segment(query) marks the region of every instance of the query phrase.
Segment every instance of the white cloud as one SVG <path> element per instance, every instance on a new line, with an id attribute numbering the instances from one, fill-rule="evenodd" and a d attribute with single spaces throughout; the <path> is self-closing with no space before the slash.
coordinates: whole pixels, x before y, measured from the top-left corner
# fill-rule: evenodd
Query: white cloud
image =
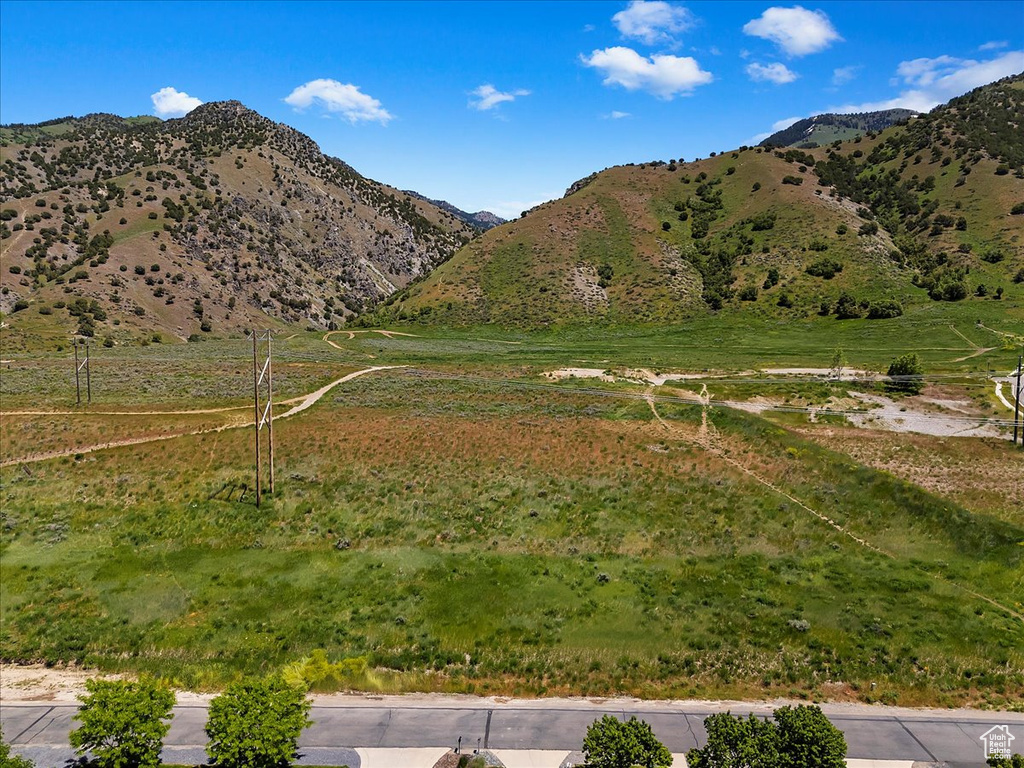
<path id="1" fill-rule="evenodd" d="M 1009 42 L 1004 40 L 1005 41 L 990 41 L 983 44 L 978 47 L 978 51 L 984 51 L 1001 49 L 1009 46 Z"/>
<path id="2" fill-rule="evenodd" d="M 509 102 L 514 101 L 516 97 L 528 96 L 531 92 L 528 90 L 520 89 L 509 92 L 504 92 L 498 91 L 492 84 L 483 84 L 470 93 L 476 98 L 470 100 L 468 106 L 481 111 L 489 110 L 504 102 Z"/>
<path id="3" fill-rule="evenodd" d="M 631 117 L 631 113 L 620 111 L 615 110 L 604 116 L 608 119 L 612 119 L 615 120 L 627 118 Z"/>
<path id="4" fill-rule="evenodd" d="M 685 31 L 692 27 L 695 21 L 692 13 L 685 7 L 672 5 L 662 0 L 631 0 L 627 8 L 615 14 L 611 19 L 623 37 L 640 40 L 648 45 L 675 42 L 674 35 Z"/>
<path id="5" fill-rule="evenodd" d="M 763 65 L 759 63 L 751 63 L 745 69 L 750 79 L 756 82 L 761 82 L 768 81 L 777 84 L 786 84 L 794 81 L 800 76 L 789 69 L 784 64 L 776 62 L 768 65 Z"/>
<path id="6" fill-rule="evenodd" d="M 795 123 L 805 118 L 799 117 L 791 117 L 776 121 L 772 126 L 770 131 L 763 132 L 755 135 L 746 140 L 743 144 L 756 146 L 762 141 L 777 132 L 785 129 L 791 126 Z"/>
<path id="7" fill-rule="evenodd" d="M 284 101 L 298 110 L 307 108 L 317 101 L 323 108 L 331 112 L 339 112 L 352 124 L 362 121 L 377 122 L 385 125 L 394 117 L 382 105 L 380 101 L 362 92 L 359 87 L 351 84 L 344 84 L 332 79 L 317 79 L 308 82 L 294 89 Z"/>
<path id="8" fill-rule="evenodd" d="M 628 90 L 645 90 L 660 98 L 668 100 L 679 94 L 689 94 L 695 87 L 709 83 L 713 80 L 712 74 L 701 69 L 697 61 L 691 57 L 656 54 L 648 58 L 627 47 L 618 46 L 593 51 L 589 57 L 580 55 L 581 63 L 599 70 L 606 76 L 602 84 L 622 86 Z"/>
<path id="9" fill-rule="evenodd" d="M 924 113 L 938 105 L 975 88 L 1024 70 L 1024 51 L 1010 51 L 988 61 L 981 62 L 961 59 L 945 55 L 933 58 L 923 58 L 903 62 L 897 67 L 898 81 L 907 87 L 899 96 L 883 101 L 844 105 L 832 108 L 828 111 L 844 113 L 872 111 L 896 108 L 905 108 Z"/>
<path id="10" fill-rule="evenodd" d="M 161 117 L 181 117 L 202 104 L 202 100 L 191 96 L 172 87 L 164 87 L 151 95 L 155 114 Z"/>
<path id="11" fill-rule="evenodd" d="M 842 39 L 824 12 L 807 10 L 800 6 L 790 8 L 774 7 L 766 9 L 761 16 L 748 22 L 742 29 L 745 34 L 769 40 L 775 43 L 790 56 L 802 56 L 823 50 L 833 43 Z"/>
<path id="12" fill-rule="evenodd" d="M 782 119 L 772 124 L 772 133 L 777 132 L 788 128 L 804 118 L 799 116 Z"/>
<path id="13" fill-rule="evenodd" d="M 852 65 L 838 68 L 833 70 L 832 83 L 835 86 L 840 86 L 855 79 L 859 70 L 861 69 L 861 65 Z"/>

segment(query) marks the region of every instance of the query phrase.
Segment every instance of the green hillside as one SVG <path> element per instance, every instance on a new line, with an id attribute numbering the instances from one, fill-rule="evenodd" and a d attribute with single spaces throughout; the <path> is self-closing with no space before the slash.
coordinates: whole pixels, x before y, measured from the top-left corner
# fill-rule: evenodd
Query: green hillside
<path id="1" fill-rule="evenodd" d="M 759 144 L 763 147 L 783 147 L 812 148 L 829 144 L 837 140 L 850 140 L 870 132 L 876 132 L 905 121 L 917 115 L 914 111 L 903 109 L 892 109 L 872 112 L 847 114 L 828 113 L 800 120 L 790 126 L 771 135 Z"/>
<path id="2" fill-rule="evenodd" d="M 564 198 L 543 205 L 474 241 L 421 281 L 396 294 L 371 318 L 375 321 L 413 320 L 459 324 L 489 323 L 533 327 L 584 321 L 616 324 L 672 322 L 703 313 L 723 311 L 779 320 L 821 314 L 847 319 L 884 319 L 901 313 L 911 306 L 963 301 L 979 303 L 979 314 L 1019 310 L 1024 293 L 1024 215 L 1014 214 L 1024 200 L 1024 142 L 1019 131 L 1024 83 L 1019 75 L 977 90 L 904 125 L 813 150 L 745 148 L 689 163 L 660 162 L 614 167 L 575 184 Z"/>

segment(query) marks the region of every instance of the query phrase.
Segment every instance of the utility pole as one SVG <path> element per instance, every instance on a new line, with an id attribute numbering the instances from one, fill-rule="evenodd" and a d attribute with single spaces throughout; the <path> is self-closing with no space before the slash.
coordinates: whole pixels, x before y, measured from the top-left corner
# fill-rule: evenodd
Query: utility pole
<path id="1" fill-rule="evenodd" d="M 272 424 L 273 420 L 273 402 L 271 348 L 272 331 L 257 332 L 254 328 L 252 332 L 253 352 L 254 435 L 256 481 L 255 485 L 256 507 L 260 506 L 262 493 L 261 482 L 261 446 L 260 433 L 263 427 L 267 426 L 268 437 L 269 491 L 274 492 L 274 461 Z M 261 411 L 261 391 L 265 386 L 265 401 Z"/>
<path id="2" fill-rule="evenodd" d="M 83 340 L 82 344 L 85 350 L 84 359 L 80 361 L 78 352 L 79 342 L 76 336 L 71 343 L 73 343 L 76 386 L 76 404 L 81 405 L 80 378 L 80 374 L 84 367 L 87 387 L 87 402 L 91 405 L 91 382 L 89 360 L 89 344 Z"/>
<path id="3" fill-rule="evenodd" d="M 1018 433 L 1018 422 L 1020 411 L 1021 383 L 1022 365 L 1024 362 L 1024 351 L 1019 356 L 1016 374 L 1015 400 L 1014 411 L 1014 429 L 1013 444 L 1016 445 Z M 1024 435 L 1022 434 L 1021 443 L 1024 449 Z"/>

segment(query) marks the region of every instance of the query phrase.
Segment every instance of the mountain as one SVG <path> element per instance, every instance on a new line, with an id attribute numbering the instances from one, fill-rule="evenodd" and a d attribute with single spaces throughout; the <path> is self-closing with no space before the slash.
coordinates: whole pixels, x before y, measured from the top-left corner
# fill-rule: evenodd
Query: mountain
<path id="1" fill-rule="evenodd" d="M 800 120 L 789 127 L 773 134 L 761 142 L 759 146 L 766 147 L 795 147 L 804 149 L 827 145 L 837 141 L 846 141 L 870 132 L 877 132 L 910 119 L 919 113 L 905 109 L 891 109 L 881 111 L 847 114 L 839 114 L 827 113 Z"/>
<path id="2" fill-rule="evenodd" d="M 505 223 L 506 220 L 488 211 L 481 211 L 474 213 L 468 213 L 445 201 L 430 199 L 414 191 L 404 190 L 404 194 L 423 200 L 451 214 L 475 229 L 485 231 Z"/>
<path id="3" fill-rule="evenodd" d="M 232 101 L 204 104 L 181 119 L 123 118 L 106 114 L 0 127 L 0 307 L 9 326 L 4 348 L 21 338 L 26 344 L 79 331 L 124 341 L 148 338 L 154 331 L 184 339 L 194 334 L 232 332 L 255 325 L 288 323 L 330 328 L 441 264 L 478 232 L 458 217 L 426 201 L 366 178 L 341 160 L 325 156 L 310 138 Z"/>
<path id="4" fill-rule="evenodd" d="M 410 320 L 459 324 L 488 323 L 526 327 L 573 323 L 666 323 L 714 311 L 781 319 L 821 314 L 847 318 L 883 318 L 901 314 L 905 307 L 939 301 L 987 301 L 1024 296 L 1024 99 L 1024 78 L 1016 76 L 973 91 L 905 124 L 812 150 L 747 147 L 688 163 L 659 161 L 611 168 L 576 182 L 562 199 L 543 204 L 517 220 L 483 234 L 426 277 L 388 299 L 368 321 Z"/>

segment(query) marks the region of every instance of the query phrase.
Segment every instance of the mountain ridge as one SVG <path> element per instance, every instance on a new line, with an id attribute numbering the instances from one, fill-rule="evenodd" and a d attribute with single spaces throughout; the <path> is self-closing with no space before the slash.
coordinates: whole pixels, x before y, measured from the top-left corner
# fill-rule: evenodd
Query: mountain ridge
<path id="1" fill-rule="evenodd" d="M 232 101 L 205 103 L 184 117 L 165 121 L 97 114 L 31 126 L 17 125 L 0 127 L 0 189 L 5 216 L 0 225 L 0 307 L 13 329 L 30 328 L 35 340 L 78 330 L 138 341 L 157 331 L 181 338 L 275 322 L 331 329 L 444 261 L 477 232 L 447 211 L 363 176 L 344 161 L 326 156 L 311 138 Z M 99 309 L 88 323 L 68 310 L 67 294 Z"/>
<path id="2" fill-rule="evenodd" d="M 473 241 L 428 276 L 388 299 L 366 322 L 412 321 L 461 325 L 485 323 L 527 328 L 578 323 L 675 323 L 710 311 L 766 318 L 890 318 L 933 301 L 987 301 L 1021 297 L 1024 274 L 1024 145 L 1018 126 L 1024 123 L 1024 79 L 1019 75 L 985 86 L 904 124 L 813 149 L 745 147 L 692 162 L 660 161 L 614 167 L 578 180 L 564 195 Z"/>
<path id="3" fill-rule="evenodd" d="M 848 140 L 867 133 L 880 131 L 920 114 L 909 109 L 890 109 L 863 113 L 825 113 L 802 119 L 762 140 L 758 145 L 764 147 L 791 147 L 806 149 L 827 145 L 837 140 Z"/>

